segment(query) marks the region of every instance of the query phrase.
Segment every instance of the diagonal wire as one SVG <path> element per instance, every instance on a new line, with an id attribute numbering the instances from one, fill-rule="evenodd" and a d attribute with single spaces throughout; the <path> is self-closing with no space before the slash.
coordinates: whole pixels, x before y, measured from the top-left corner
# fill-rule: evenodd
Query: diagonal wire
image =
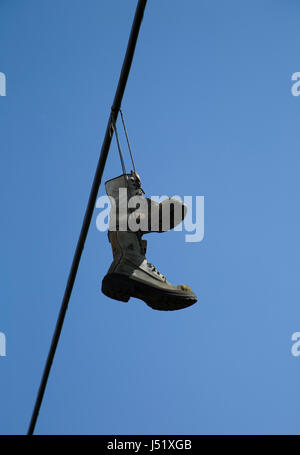
<path id="1" fill-rule="evenodd" d="M 139 0 L 137 6 L 122 67 L 119 80 L 109 118 L 92 186 L 81 229 L 79 237 L 68 278 L 61 306 L 46 363 L 39 388 L 27 434 L 33 435 L 42 402 L 51 368 L 59 340 L 69 302 L 76 277 L 82 253 L 92 217 L 96 201 L 112 138 L 111 129 L 111 124 L 112 118 L 115 125 L 121 104 L 131 66 L 141 24 L 147 0 Z"/>

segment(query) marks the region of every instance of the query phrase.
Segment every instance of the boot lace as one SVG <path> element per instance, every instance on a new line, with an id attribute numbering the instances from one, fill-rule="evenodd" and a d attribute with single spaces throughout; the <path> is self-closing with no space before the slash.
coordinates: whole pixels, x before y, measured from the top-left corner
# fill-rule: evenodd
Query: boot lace
<path id="1" fill-rule="evenodd" d="M 152 271 L 154 272 L 164 280 L 166 280 L 166 278 L 163 274 L 162 275 L 159 271 L 154 265 L 148 262 L 147 261 L 147 265 L 151 270 Z"/>
<path id="2" fill-rule="evenodd" d="M 140 195 L 145 194 L 145 193 L 141 186 L 141 181 L 139 176 L 135 171 L 131 171 L 131 173 L 130 180 L 131 180 L 133 185 Z"/>

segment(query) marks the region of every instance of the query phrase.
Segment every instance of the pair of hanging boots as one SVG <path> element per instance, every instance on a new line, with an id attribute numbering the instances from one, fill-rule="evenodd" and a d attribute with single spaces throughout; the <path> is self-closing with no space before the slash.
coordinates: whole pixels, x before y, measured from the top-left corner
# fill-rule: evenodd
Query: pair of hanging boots
<path id="1" fill-rule="evenodd" d="M 107 273 L 102 282 L 102 292 L 110 298 L 126 302 L 132 297 L 139 298 L 152 308 L 158 310 L 176 310 L 185 308 L 195 303 L 198 299 L 190 287 L 186 285 L 173 285 L 151 264 L 147 261 L 146 256 L 147 241 L 141 237 L 151 232 L 163 232 L 173 228 L 182 221 L 186 213 L 186 206 L 180 201 L 174 198 L 170 198 L 158 203 L 144 196 L 139 175 L 132 171 L 131 174 L 124 174 L 105 183 L 106 190 L 111 202 L 111 207 L 108 237 L 111 244 L 113 255 L 113 261 Z"/>

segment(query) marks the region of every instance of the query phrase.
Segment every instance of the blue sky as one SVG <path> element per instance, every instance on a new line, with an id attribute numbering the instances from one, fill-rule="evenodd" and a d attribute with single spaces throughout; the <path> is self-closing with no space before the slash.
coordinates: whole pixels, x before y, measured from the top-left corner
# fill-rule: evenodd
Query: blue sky
<path id="1" fill-rule="evenodd" d="M 205 195 L 205 237 L 201 243 L 185 243 L 183 231 L 148 236 L 148 258 L 173 283 L 188 283 L 198 295 L 198 303 L 185 311 L 157 313 L 135 298 L 127 304 L 110 300 L 100 293 L 101 281 L 113 259 L 106 235 L 96 230 L 96 208 L 35 433 L 44 434 L 300 434 L 299 407 L 300 358 L 291 356 L 292 334 L 300 330 L 299 292 L 300 245 L 299 240 L 300 99 L 291 95 L 291 74 L 300 70 L 299 49 L 299 2 L 272 0 L 216 0 L 149 0 L 123 102 L 138 171 L 147 195 Z M 0 69 L 7 77 L 7 95 L 0 98 L 1 278 L 0 329 L 7 337 L 7 357 L 0 357 L 0 434 L 22 434 L 26 432 L 66 283 L 123 58 L 136 5 L 135 1 L 74 0 L 70 1 L 2 0 L 0 6 Z M 104 194 L 104 181 L 120 174 L 121 168 L 114 140 L 98 195 Z"/>

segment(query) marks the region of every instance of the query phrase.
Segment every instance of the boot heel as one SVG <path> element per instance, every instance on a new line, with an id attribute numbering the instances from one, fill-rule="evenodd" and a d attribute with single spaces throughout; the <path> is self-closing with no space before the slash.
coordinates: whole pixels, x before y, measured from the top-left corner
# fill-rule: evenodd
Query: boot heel
<path id="1" fill-rule="evenodd" d="M 126 288 L 112 276 L 106 275 L 108 276 L 105 276 L 102 282 L 102 293 L 108 297 L 119 301 L 127 302 L 130 298 L 130 294 Z"/>

